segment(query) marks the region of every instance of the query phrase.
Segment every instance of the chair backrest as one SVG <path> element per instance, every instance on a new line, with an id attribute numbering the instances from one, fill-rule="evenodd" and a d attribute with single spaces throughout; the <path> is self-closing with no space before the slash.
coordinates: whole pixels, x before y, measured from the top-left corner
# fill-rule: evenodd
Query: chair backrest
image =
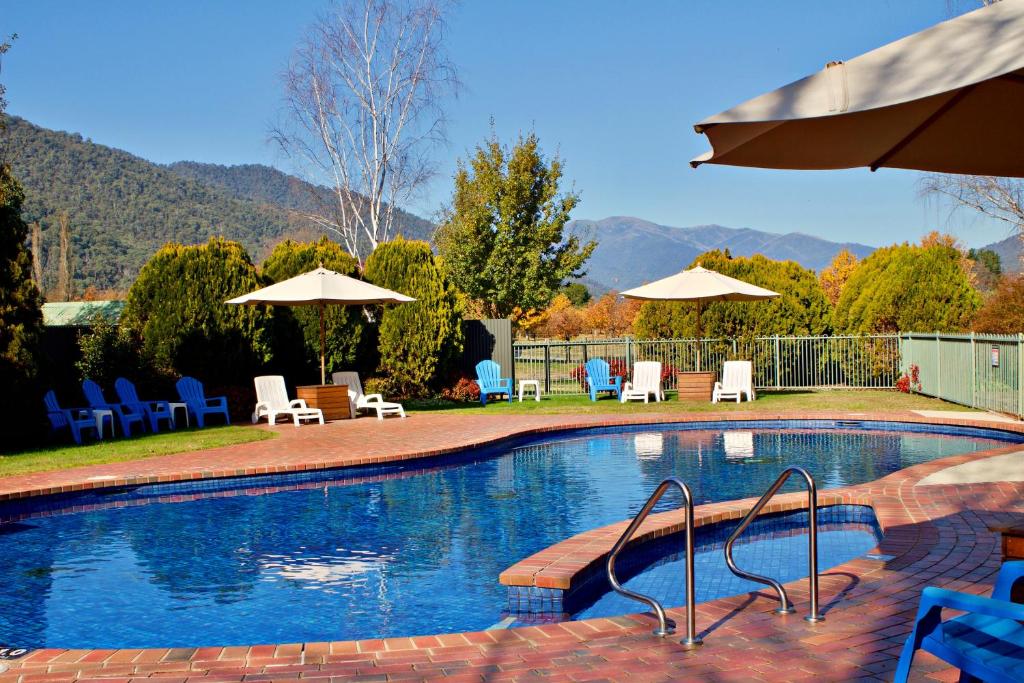
<path id="1" fill-rule="evenodd" d="M 595 358 L 588 361 L 585 366 L 586 373 L 589 381 L 593 384 L 598 384 L 602 385 L 610 383 L 610 371 L 609 364 L 604 360 L 599 358 Z"/>
<path id="2" fill-rule="evenodd" d="M 66 416 L 60 406 L 54 390 L 49 390 L 44 396 L 44 401 L 51 424 L 54 429 L 60 428 L 68 425 L 68 421 Z"/>
<path id="3" fill-rule="evenodd" d="M 254 382 L 257 400 L 260 403 L 266 403 L 272 410 L 288 408 L 289 402 L 285 381 L 283 376 L 260 376 L 254 378 Z"/>
<path id="4" fill-rule="evenodd" d="M 749 361 L 725 361 L 723 365 L 722 385 L 726 388 L 750 389 L 752 384 L 752 363 Z"/>
<path id="5" fill-rule="evenodd" d="M 204 389 L 202 383 L 198 380 L 190 376 L 186 376 L 179 379 L 176 384 L 176 388 L 181 399 L 187 403 L 191 402 L 205 404 L 206 402 Z"/>
<path id="6" fill-rule="evenodd" d="M 486 360 L 479 362 L 476 366 L 476 371 L 478 379 L 485 383 L 497 383 L 501 378 L 501 370 L 499 364 L 491 360 Z"/>
<path id="7" fill-rule="evenodd" d="M 661 363 L 656 361 L 639 361 L 634 364 L 632 385 L 635 390 L 645 390 L 651 392 L 660 391 L 661 385 Z"/>
<path id="8" fill-rule="evenodd" d="M 115 390 L 121 402 L 129 405 L 141 403 L 137 394 L 136 388 L 132 382 L 126 378 L 120 377 L 115 382 Z"/>
<path id="9" fill-rule="evenodd" d="M 101 388 L 96 382 L 90 379 L 83 380 L 82 386 L 85 397 L 90 406 L 96 408 L 108 405 Z"/>
<path id="10" fill-rule="evenodd" d="M 332 374 L 332 382 L 336 385 L 347 385 L 350 401 L 357 403 L 364 395 L 359 376 L 357 372 L 351 371 L 339 371 Z"/>

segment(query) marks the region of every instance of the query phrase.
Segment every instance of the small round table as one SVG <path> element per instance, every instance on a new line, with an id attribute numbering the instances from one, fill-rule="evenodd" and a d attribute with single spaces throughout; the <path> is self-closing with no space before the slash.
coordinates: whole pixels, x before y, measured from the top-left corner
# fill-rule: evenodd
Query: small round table
<path id="1" fill-rule="evenodd" d="M 541 392 L 539 380 L 527 380 L 519 380 L 518 385 L 518 396 L 519 402 L 523 402 L 524 390 L 525 387 L 533 387 L 534 399 L 539 402 L 541 399 Z"/>

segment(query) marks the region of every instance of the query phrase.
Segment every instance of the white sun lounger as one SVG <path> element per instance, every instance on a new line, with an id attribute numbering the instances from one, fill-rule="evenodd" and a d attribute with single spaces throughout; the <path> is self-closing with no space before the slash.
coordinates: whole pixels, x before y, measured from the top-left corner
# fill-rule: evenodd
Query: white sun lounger
<path id="1" fill-rule="evenodd" d="M 712 402 L 717 403 L 723 399 L 734 398 L 738 404 L 741 400 L 744 394 L 748 402 L 756 398 L 753 387 L 752 372 L 752 363 L 748 361 L 726 361 L 723 365 L 722 380 L 714 384 Z"/>
<path id="2" fill-rule="evenodd" d="M 269 424 L 274 425 L 279 415 L 284 415 L 292 418 L 296 427 L 300 425 L 301 420 L 318 420 L 319 424 L 325 424 L 321 409 L 309 408 L 304 399 L 297 399 L 289 401 L 283 376 L 262 376 L 254 378 L 257 401 L 252 417 L 253 424 L 257 423 L 261 417 L 266 416 Z"/>
<path id="3" fill-rule="evenodd" d="M 639 361 L 634 364 L 632 381 L 626 383 L 622 390 L 621 399 L 623 403 L 629 400 L 643 400 L 645 404 L 649 402 L 649 396 L 653 394 L 656 401 L 660 402 L 663 398 L 663 392 L 661 386 L 661 363 L 653 361 Z"/>
<path id="4" fill-rule="evenodd" d="M 381 394 L 364 395 L 358 373 L 354 372 L 336 372 L 331 375 L 334 385 L 347 385 L 350 404 L 350 414 L 354 419 L 357 410 L 375 410 L 379 420 L 383 420 L 385 415 L 397 415 L 403 418 L 406 417 L 403 406 L 399 403 L 385 402 Z"/>

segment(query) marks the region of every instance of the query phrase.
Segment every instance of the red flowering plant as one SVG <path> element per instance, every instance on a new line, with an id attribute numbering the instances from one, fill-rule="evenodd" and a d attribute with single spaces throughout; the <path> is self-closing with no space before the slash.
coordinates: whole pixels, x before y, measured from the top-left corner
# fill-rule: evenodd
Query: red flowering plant
<path id="1" fill-rule="evenodd" d="M 608 361 L 609 367 L 609 377 L 612 378 L 619 376 L 623 377 L 624 382 L 628 378 L 627 369 L 625 361 L 621 359 L 612 359 Z M 570 378 L 578 382 L 580 386 L 584 391 L 588 390 L 586 379 L 587 375 L 585 365 L 581 364 L 570 371 Z"/>
<path id="2" fill-rule="evenodd" d="M 909 368 L 909 373 L 904 373 L 897 381 L 895 386 L 900 391 L 904 393 L 911 393 L 911 391 L 921 392 L 922 385 L 919 379 L 919 373 L 920 369 L 918 365 L 912 364 Z"/>
<path id="3" fill-rule="evenodd" d="M 479 385 L 473 380 L 462 375 L 454 384 L 444 389 L 441 393 L 441 398 L 452 401 L 459 402 L 473 402 L 479 400 L 480 394 Z"/>

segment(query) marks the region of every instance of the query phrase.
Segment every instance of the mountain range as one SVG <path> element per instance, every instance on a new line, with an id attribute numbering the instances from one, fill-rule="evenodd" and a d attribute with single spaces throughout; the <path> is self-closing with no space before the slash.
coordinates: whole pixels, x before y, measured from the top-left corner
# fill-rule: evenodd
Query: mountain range
<path id="1" fill-rule="evenodd" d="M 582 239 L 597 239 L 598 245 L 586 266 L 587 275 L 585 280 L 605 288 L 619 291 L 670 275 L 687 267 L 702 253 L 714 249 L 728 249 L 735 256 L 750 256 L 759 253 L 771 259 L 796 261 L 805 267 L 818 271 L 825 267 L 840 250 L 847 249 L 860 259 L 868 255 L 876 248 L 858 243 L 837 243 L 801 233 L 776 234 L 748 228 L 732 228 L 719 225 L 704 225 L 689 227 L 669 227 L 633 217 L 616 216 L 598 220 L 573 220 L 567 228 Z"/>

